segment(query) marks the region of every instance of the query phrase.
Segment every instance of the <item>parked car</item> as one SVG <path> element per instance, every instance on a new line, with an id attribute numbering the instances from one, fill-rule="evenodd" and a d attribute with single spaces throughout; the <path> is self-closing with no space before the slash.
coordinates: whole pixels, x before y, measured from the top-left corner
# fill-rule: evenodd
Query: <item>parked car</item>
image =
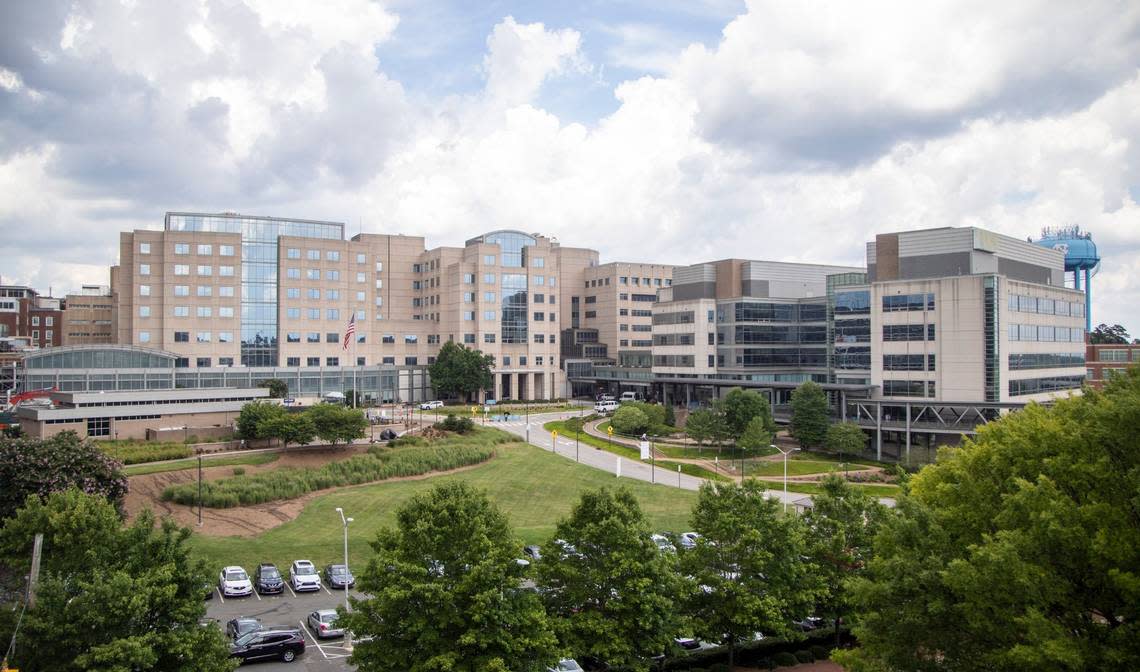
<path id="1" fill-rule="evenodd" d="M 380 438 L 383 440 L 392 440 L 398 438 L 398 434 L 393 430 L 389 428 L 390 429 L 384 429 L 380 434 Z"/>
<path id="2" fill-rule="evenodd" d="M 694 638 L 688 637 L 678 637 L 674 639 L 675 644 L 684 650 L 689 651 L 700 649 L 700 642 Z"/>
<path id="3" fill-rule="evenodd" d="M 523 548 L 523 554 L 529 559 L 536 561 L 541 559 L 541 551 L 539 546 L 535 545 L 528 545 Z"/>
<path id="4" fill-rule="evenodd" d="M 226 635 L 230 638 L 235 640 L 245 634 L 262 629 L 262 623 L 258 618 L 240 616 L 227 621 L 225 628 Z"/>
<path id="5" fill-rule="evenodd" d="M 326 583 L 330 588 L 343 589 L 351 588 L 355 586 L 355 579 L 345 564 L 328 564 L 324 570 L 324 578 Z"/>
<path id="6" fill-rule="evenodd" d="M 600 401 L 595 404 L 594 411 L 599 414 L 606 415 L 612 413 L 617 409 L 619 404 L 616 401 L 611 400 L 607 401 Z"/>
<path id="7" fill-rule="evenodd" d="M 792 622 L 794 627 L 804 632 L 809 632 L 817 629 L 823 625 L 823 618 L 816 616 L 809 616 L 809 617 Z"/>
<path id="8" fill-rule="evenodd" d="M 239 659 L 243 662 L 279 658 L 286 662 L 291 662 L 305 651 L 305 640 L 300 628 L 285 626 L 270 626 L 258 631 L 249 632 L 235 640 L 230 649 L 230 657 Z"/>
<path id="9" fill-rule="evenodd" d="M 672 542 L 666 537 L 660 534 L 652 534 L 651 539 L 661 552 L 675 553 L 676 549 Z"/>
<path id="10" fill-rule="evenodd" d="M 444 401 L 434 400 L 432 401 L 428 401 L 420 404 L 419 408 L 422 410 L 431 410 L 436 408 L 440 408 L 444 406 Z"/>
<path id="11" fill-rule="evenodd" d="M 323 609 L 312 611 L 307 617 L 308 626 L 315 636 L 319 638 L 325 638 L 342 637 L 344 634 L 344 629 L 337 626 L 337 612 L 333 609 Z"/>
<path id="12" fill-rule="evenodd" d="M 295 560 L 292 564 L 290 570 L 290 580 L 293 590 L 297 592 L 308 591 L 319 591 L 321 588 L 321 581 L 320 576 L 312 562 L 308 560 Z"/>
<path id="13" fill-rule="evenodd" d="M 253 590 L 252 585 L 247 574 L 244 569 L 239 566 L 227 566 L 222 569 L 219 575 L 218 587 L 223 597 L 244 596 L 251 595 Z"/>
<path id="14" fill-rule="evenodd" d="M 621 394 L 619 401 L 625 403 L 623 402 L 627 402 L 638 401 L 640 396 L 637 392 L 627 391 Z"/>
<path id="15" fill-rule="evenodd" d="M 701 535 L 695 532 L 684 532 L 679 535 L 679 543 L 683 549 L 692 549 L 696 547 L 697 543 L 701 536 Z"/>
<path id="16" fill-rule="evenodd" d="M 272 594 L 283 593 L 285 589 L 284 585 L 284 581 L 281 574 L 276 566 L 270 563 L 260 563 L 255 571 L 254 580 L 254 586 L 259 594 Z"/>
<path id="17" fill-rule="evenodd" d="M 602 660 L 598 658 L 590 656 L 583 656 L 579 662 L 582 668 L 587 672 L 605 672 L 609 670 L 610 666 Z"/>
<path id="18" fill-rule="evenodd" d="M 547 668 L 547 672 L 583 672 L 582 667 L 573 659 L 563 659 L 558 662 L 556 666 Z"/>
<path id="19" fill-rule="evenodd" d="M 211 600 L 214 594 L 215 589 L 215 585 L 207 579 L 206 579 L 202 585 L 202 589 L 204 596 L 204 600 Z"/>

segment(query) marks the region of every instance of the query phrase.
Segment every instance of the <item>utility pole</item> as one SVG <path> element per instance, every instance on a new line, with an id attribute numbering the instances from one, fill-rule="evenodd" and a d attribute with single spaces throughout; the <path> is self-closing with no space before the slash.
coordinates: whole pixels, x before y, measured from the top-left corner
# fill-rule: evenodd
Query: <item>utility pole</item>
<path id="1" fill-rule="evenodd" d="M 198 526 L 203 525 L 202 514 L 203 516 L 202 507 L 202 457 L 201 448 L 198 451 Z"/>

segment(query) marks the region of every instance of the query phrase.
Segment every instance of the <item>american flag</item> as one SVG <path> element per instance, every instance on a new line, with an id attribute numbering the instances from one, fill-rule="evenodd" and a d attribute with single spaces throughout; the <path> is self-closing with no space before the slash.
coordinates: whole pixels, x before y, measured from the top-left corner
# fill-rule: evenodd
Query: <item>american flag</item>
<path id="1" fill-rule="evenodd" d="M 347 351 L 356 331 L 355 318 L 355 313 L 353 313 L 350 318 L 343 341 L 343 349 Z"/>

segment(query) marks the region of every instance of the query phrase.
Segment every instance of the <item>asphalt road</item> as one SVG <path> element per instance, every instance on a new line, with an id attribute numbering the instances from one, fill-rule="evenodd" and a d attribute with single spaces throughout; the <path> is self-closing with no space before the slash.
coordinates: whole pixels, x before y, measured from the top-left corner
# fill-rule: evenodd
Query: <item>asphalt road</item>
<path id="1" fill-rule="evenodd" d="M 260 672 L 287 671 L 293 672 L 312 671 L 328 672 L 353 670 L 346 660 L 349 653 L 342 638 L 317 639 L 307 625 L 307 617 L 310 612 L 320 609 L 331 609 L 344 603 L 344 591 L 330 591 L 324 587 L 318 592 L 294 593 L 288 586 L 283 594 L 234 598 L 221 598 L 215 588 L 213 597 L 208 603 L 207 618 L 218 621 L 219 626 L 224 629 L 226 621 L 239 616 L 257 617 L 264 625 L 288 625 L 302 628 L 306 642 L 306 651 L 292 663 L 279 661 L 252 662 L 242 667 Z M 360 597 L 358 593 L 352 592 L 353 596 Z"/>

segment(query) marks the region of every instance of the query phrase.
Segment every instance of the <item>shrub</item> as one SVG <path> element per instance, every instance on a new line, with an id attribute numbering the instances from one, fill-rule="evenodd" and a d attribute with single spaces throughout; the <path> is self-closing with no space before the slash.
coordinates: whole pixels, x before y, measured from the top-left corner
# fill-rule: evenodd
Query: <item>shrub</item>
<path id="1" fill-rule="evenodd" d="M 193 455 L 193 451 L 189 446 L 178 443 L 152 443 L 144 442 L 124 441 L 122 442 L 108 442 L 102 447 L 105 453 L 127 465 L 166 460 L 186 458 Z"/>
<path id="2" fill-rule="evenodd" d="M 810 651 L 806 650 L 799 650 L 794 653 L 795 659 L 801 663 L 812 663 L 815 659 L 813 655 Z"/>
<path id="3" fill-rule="evenodd" d="M 814 645 L 809 648 L 816 660 L 827 660 L 830 656 L 830 649 L 827 647 L 819 645 Z"/>
<path id="4" fill-rule="evenodd" d="M 243 467 L 235 467 L 233 470 L 233 475 L 236 476 L 241 476 L 245 474 L 245 468 Z"/>
<path id="5" fill-rule="evenodd" d="M 611 423 L 615 431 L 621 434 L 632 435 L 637 435 L 646 431 L 649 427 L 649 422 L 647 417 L 644 412 L 632 405 L 626 404 L 618 408 L 614 413 Z"/>
<path id="6" fill-rule="evenodd" d="M 427 442 L 424 438 L 417 435 L 405 434 L 389 441 L 388 444 L 389 447 L 412 446 L 421 446 L 426 444 Z"/>
<path id="7" fill-rule="evenodd" d="M 797 665 L 799 662 L 797 658 L 793 654 L 786 652 L 781 652 L 772 656 L 772 660 L 776 667 L 788 667 Z"/>
<path id="8" fill-rule="evenodd" d="M 474 423 L 472 419 L 468 417 L 458 417 L 453 414 L 448 414 L 444 420 L 435 424 L 436 428 L 461 434 L 465 434 L 471 432 L 474 428 Z"/>

